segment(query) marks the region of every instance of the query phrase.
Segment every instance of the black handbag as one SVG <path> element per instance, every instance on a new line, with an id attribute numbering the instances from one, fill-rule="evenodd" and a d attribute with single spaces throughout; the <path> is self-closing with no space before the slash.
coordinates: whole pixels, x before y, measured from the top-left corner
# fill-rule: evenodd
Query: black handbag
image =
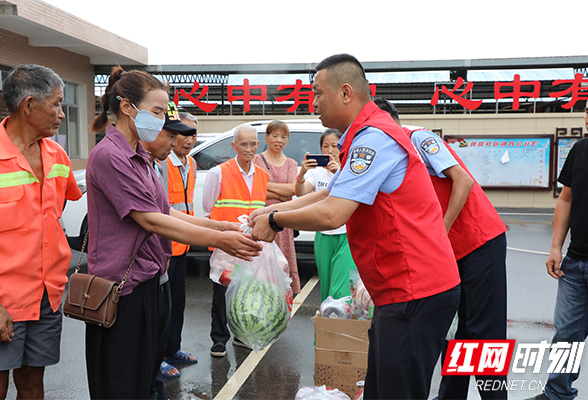
<path id="1" fill-rule="evenodd" d="M 83 253 L 88 240 L 88 232 L 86 232 L 77 265 L 73 273 L 69 279 L 69 288 L 63 308 L 63 312 L 65 316 L 88 323 L 98 325 L 109 329 L 115 322 L 117 317 L 117 306 L 120 295 L 127 278 L 129 272 L 135 260 L 136 254 L 131 262 L 125 274 L 120 283 L 105 279 L 98 276 L 81 273 L 79 271 Z"/>

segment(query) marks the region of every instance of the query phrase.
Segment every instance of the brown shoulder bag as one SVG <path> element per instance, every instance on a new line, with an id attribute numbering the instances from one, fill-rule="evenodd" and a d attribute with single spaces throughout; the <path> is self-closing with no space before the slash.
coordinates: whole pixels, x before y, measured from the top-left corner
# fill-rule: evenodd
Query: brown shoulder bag
<path id="1" fill-rule="evenodd" d="M 115 323 L 117 316 L 117 305 L 120 295 L 129 272 L 136 258 L 136 253 L 120 283 L 116 282 L 93 275 L 79 273 L 80 266 L 84 250 L 87 243 L 88 233 L 86 233 L 77 264 L 73 274 L 69 279 L 69 288 L 63 308 L 64 315 L 68 317 L 104 327 L 109 328 Z"/>

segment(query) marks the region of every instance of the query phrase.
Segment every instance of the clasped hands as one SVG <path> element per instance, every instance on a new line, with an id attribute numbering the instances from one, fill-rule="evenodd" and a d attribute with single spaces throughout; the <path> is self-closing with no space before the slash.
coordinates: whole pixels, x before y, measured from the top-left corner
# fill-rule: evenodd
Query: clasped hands
<path id="1" fill-rule="evenodd" d="M 274 240 L 277 233 L 270 227 L 269 222 L 269 214 L 272 210 L 268 207 L 258 209 L 254 210 L 248 217 L 249 226 L 253 228 L 252 235 L 253 240 L 271 242 Z"/>

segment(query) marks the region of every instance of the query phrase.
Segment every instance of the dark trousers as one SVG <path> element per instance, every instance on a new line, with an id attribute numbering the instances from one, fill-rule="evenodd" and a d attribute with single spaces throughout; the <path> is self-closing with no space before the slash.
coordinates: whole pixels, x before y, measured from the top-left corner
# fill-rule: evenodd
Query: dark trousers
<path id="1" fill-rule="evenodd" d="M 155 377 L 155 371 L 159 372 L 159 365 L 163 357 L 163 351 L 158 351 L 159 335 L 162 329 L 159 324 L 166 324 L 161 318 L 163 304 L 158 275 L 134 288 L 132 293 L 120 297 L 118 305 L 117 320 L 111 328 L 105 328 L 90 324 L 86 324 L 86 364 L 89 390 L 91 399 L 146 399 L 152 396 Z"/>
<path id="2" fill-rule="evenodd" d="M 453 319 L 459 303 L 460 289 L 459 285 L 449 290 L 426 298 L 376 307 L 369 332 L 368 366 L 364 390 L 364 399 L 427 399 L 429 395 L 431 378 L 443 346 L 443 342 Z"/>
<path id="3" fill-rule="evenodd" d="M 174 356 L 181 348 L 181 337 L 184 321 L 184 315 L 186 299 L 186 291 L 185 286 L 187 262 L 187 254 L 177 256 L 173 256 L 170 261 L 168 272 L 171 296 L 171 316 L 165 356 L 170 357 Z"/>
<path id="4" fill-rule="evenodd" d="M 469 340 L 501 340 L 506 339 L 507 324 L 506 283 L 506 235 L 503 233 L 472 252 L 458 261 L 461 283 L 461 296 L 458 311 L 458 328 L 454 339 Z M 439 390 L 439 399 L 467 399 L 470 376 L 443 376 Z M 507 399 L 507 391 L 504 385 L 500 385 L 500 390 L 479 391 L 482 399 Z M 507 376 L 476 376 L 476 380 L 505 381 Z M 443 351 L 443 362 L 448 343 L 446 341 Z M 477 385 L 478 389 L 485 385 Z"/>
<path id="5" fill-rule="evenodd" d="M 227 288 L 220 284 L 214 282 L 211 314 L 212 319 L 210 336 L 214 344 L 215 343 L 221 343 L 225 344 L 231 338 L 227 323 L 226 304 L 225 295 Z"/>
<path id="6" fill-rule="evenodd" d="M 154 383 L 154 390 L 157 391 L 157 399 L 168 399 L 169 397 L 165 389 L 163 377 L 160 372 L 160 365 L 163 360 L 168 339 L 168 334 L 170 323 L 171 296 L 170 291 L 170 286 L 169 281 L 160 285 L 159 292 L 160 290 L 160 296 L 159 319 L 164 322 L 158 326 L 157 359 L 154 374 L 155 374 Z"/>

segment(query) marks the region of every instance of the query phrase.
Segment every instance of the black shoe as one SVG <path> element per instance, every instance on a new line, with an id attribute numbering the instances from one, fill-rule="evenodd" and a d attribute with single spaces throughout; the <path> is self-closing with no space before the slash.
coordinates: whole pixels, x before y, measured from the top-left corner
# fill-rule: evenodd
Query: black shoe
<path id="1" fill-rule="evenodd" d="M 240 340 L 236 337 L 234 337 L 232 342 L 233 346 L 236 346 L 241 347 L 251 350 L 253 349 L 247 344 Z"/>
<path id="2" fill-rule="evenodd" d="M 218 342 L 220 343 L 215 343 L 211 348 L 210 352 L 211 356 L 216 357 L 222 357 L 226 356 L 226 348 L 225 344 Z"/>
<path id="3" fill-rule="evenodd" d="M 534 397 L 526 399 L 527 400 L 552 400 L 544 393 L 540 393 L 542 394 L 537 395 Z"/>

